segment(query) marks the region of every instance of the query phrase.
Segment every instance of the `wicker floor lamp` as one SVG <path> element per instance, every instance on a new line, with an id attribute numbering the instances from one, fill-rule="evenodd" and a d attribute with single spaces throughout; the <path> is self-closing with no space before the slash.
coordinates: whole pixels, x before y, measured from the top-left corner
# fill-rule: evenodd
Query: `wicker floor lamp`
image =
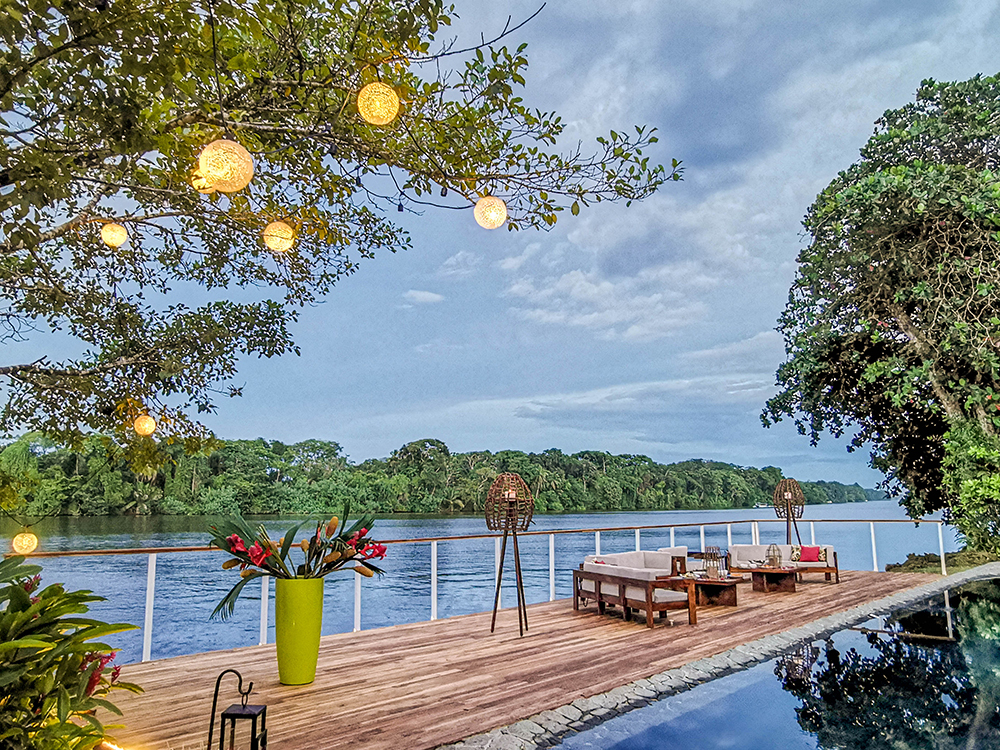
<path id="1" fill-rule="evenodd" d="M 490 631 L 494 633 L 497 611 L 499 606 L 503 566 L 508 536 L 512 536 L 516 580 L 519 626 L 521 637 L 528 628 L 526 606 L 520 563 L 517 533 L 527 531 L 533 515 L 534 503 L 531 493 L 523 479 L 516 473 L 500 474 L 489 489 L 485 507 L 485 517 L 488 529 L 492 531 L 503 531 L 503 538 L 498 569 L 494 604 Z"/>

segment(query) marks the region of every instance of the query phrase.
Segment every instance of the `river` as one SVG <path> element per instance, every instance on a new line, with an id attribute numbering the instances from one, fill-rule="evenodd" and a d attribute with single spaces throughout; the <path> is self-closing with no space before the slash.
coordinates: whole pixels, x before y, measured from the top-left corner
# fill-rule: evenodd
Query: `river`
<path id="1" fill-rule="evenodd" d="M 211 610 L 237 579 L 237 571 L 221 571 L 223 556 L 216 552 L 158 554 L 153 619 L 152 659 L 248 645 L 258 642 L 261 587 L 254 581 L 245 590 L 230 621 L 210 621 Z M 196 517 L 63 517 L 43 520 L 35 529 L 45 551 L 206 545 L 209 519 Z M 44 585 L 59 581 L 71 589 L 90 589 L 107 600 L 93 605 L 92 614 L 100 619 L 142 625 L 147 573 L 147 555 L 40 558 Z M 381 565 L 387 575 L 362 581 L 362 629 L 430 619 L 430 543 L 393 544 Z M 491 610 L 494 591 L 494 543 L 492 539 L 438 542 L 438 617 L 444 617 Z M 809 521 L 816 521 L 816 542 L 836 546 L 841 569 L 873 569 L 869 524 L 820 523 L 824 519 L 906 519 L 903 510 L 892 500 L 865 503 L 807 506 L 800 528 L 804 543 L 810 542 Z M 532 530 L 582 529 L 774 518 L 771 509 L 749 510 L 677 511 L 549 515 L 535 517 Z M 396 517 L 378 519 L 373 536 L 377 539 L 405 539 L 487 533 L 480 517 Z M 879 567 L 905 559 L 907 552 L 938 552 L 936 524 L 876 524 Z M 532 604 L 549 599 L 549 536 L 523 537 L 520 547 L 527 601 Z M 353 573 L 345 572 L 327 577 L 323 634 L 349 631 L 353 626 Z M 556 596 L 571 596 L 571 570 L 596 548 L 594 533 L 555 535 Z M 110 639 L 113 646 L 121 648 L 118 663 L 137 661 L 141 657 L 142 635 L 137 629 Z M 602 532 L 602 552 L 634 550 L 634 531 Z M 669 545 L 669 530 L 642 530 L 642 549 Z M 761 524 L 761 543 L 784 542 L 784 522 Z M 697 551 L 700 547 L 699 528 L 676 529 L 675 541 Z M 511 551 L 507 554 L 503 606 L 515 606 Z M 706 544 L 727 547 L 726 527 L 706 527 Z M 297 520 L 268 519 L 263 521 L 275 539 Z M 750 524 L 733 526 L 733 543 L 750 543 Z M 0 537 L 6 541 L 17 529 L 10 523 L 0 523 Z M 952 531 L 945 528 L 946 550 L 959 548 Z M 272 595 L 269 640 L 274 640 Z"/>

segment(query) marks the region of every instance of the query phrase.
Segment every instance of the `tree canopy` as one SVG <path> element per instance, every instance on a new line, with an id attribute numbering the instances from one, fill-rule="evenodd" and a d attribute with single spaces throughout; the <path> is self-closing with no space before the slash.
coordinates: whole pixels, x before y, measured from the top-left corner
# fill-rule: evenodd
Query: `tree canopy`
<path id="1" fill-rule="evenodd" d="M 196 515 L 341 513 L 346 501 L 354 513 L 482 513 L 488 488 L 501 472 L 518 472 L 535 496 L 537 513 L 726 508 L 746 508 L 769 501 L 783 474 L 778 467 L 754 468 L 697 459 L 665 466 L 645 456 L 589 451 L 569 455 L 553 448 L 536 454 L 513 450 L 454 453 L 440 440 L 422 439 L 403 445 L 386 458 L 351 464 L 337 442 L 310 440 L 290 445 L 265 439 L 228 441 L 210 456 L 185 454 L 180 445 L 166 446 L 170 459 L 155 472 L 137 473 L 118 457 L 109 454 L 101 440 L 92 436 L 78 452 L 55 446 L 46 439 L 21 439 L 0 452 L 0 471 L 9 463 L 31 464 L 18 472 L 31 478 L 20 490 L 18 509 L 29 516 L 62 515 Z M 801 482 L 808 503 L 859 502 L 880 497 L 858 486 L 829 482 Z"/>
<path id="2" fill-rule="evenodd" d="M 979 76 L 956 84 L 924 80 L 913 103 L 885 112 L 857 162 L 840 174 L 820 193 L 803 220 L 812 242 L 799 254 L 799 268 L 777 330 L 784 334 L 787 358 L 776 374 L 780 392 L 769 401 L 762 417 L 766 425 L 789 417 L 815 442 L 825 430 L 837 435 L 852 431 L 851 449 L 869 446 L 873 466 L 885 472 L 889 491 L 901 495 L 912 516 L 947 507 L 964 532 L 976 525 L 947 481 L 945 457 L 950 429 L 965 427 L 988 439 L 1000 424 L 1000 387 L 998 383 L 1000 328 L 1000 190 L 1000 79 Z"/>
<path id="3" fill-rule="evenodd" d="M 90 433 L 99 433 L 141 466 L 161 461 L 156 442 L 135 436 L 131 420 L 149 410 L 160 424 L 161 444 L 183 443 L 190 452 L 211 444 L 211 436 L 194 415 L 214 410 L 216 397 L 240 394 L 232 382 L 240 356 L 274 356 L 297 351 L 290 329 L 301 307 L 316 302 L 365 258 L 410 247 L 407 235 L 390 217 L 400 210 L 471 208 L 477 198 L 490 193 L 507 201 L 509 229 L 550 228 L 565 208 L 575 214 L 591 202 L 644 199 L 666 180 L 681 178 L 678 161 L 668 169 L 649 161 L 643 150 L 657 140 L 651 128 L 612 132 L 593 146 L 557 144 L 565 126 L 557 114 L 529 108 L 521 98 L 528 62 L 523 48 L 500 45 L 516 26 L 466 49 L 446 34 L 456 9 L 440 0 L 334 0 L 225 2 L 214 0 L 9 0 L 0 32 L 0 279 L 5 303 L 0 316 L 11 362 L 0 367 L 6 384 L 0 431 L 38 430 L 78 449 Z M 252 153 L 255 175 L 249 187 L 233 194 L 200 194 L 191 183 L 201 147 L 228 132 Z M 402 111 L 392 124 L 377 128 L 359 117 L 355 100 L 361 86 L 377 80 L 389 84 L 402 99 Z M 262 228 L 275 219 L 291 224 L 297 234 L 291 251 L 275 255 L 262 244 Z M 38 337 L 67 356 L 17 359 L 15 342 Z M 126 227 L 129 241 L 115 249 L 99 241 L 100 229 L 110 221 Z"/>

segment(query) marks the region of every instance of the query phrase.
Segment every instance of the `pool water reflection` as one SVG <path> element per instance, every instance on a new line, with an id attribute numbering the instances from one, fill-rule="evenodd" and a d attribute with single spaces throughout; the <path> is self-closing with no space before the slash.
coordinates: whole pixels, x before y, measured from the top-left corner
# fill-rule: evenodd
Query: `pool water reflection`
<path id="1" fill-rule="evenodd" d="M 800 647 L 775 660 L 651 704 L 564 740 L 566 750 L 653 750 L 662 748 L 768 750 L 813 750 L 996 750 L 1000 743 L 1000 580 L 974 582 L 949 593 L 950 610 L 939 597 L 916 609 L 909 609 L 863 624 L 867 631 L 846 630 L 828 639 Z"/>

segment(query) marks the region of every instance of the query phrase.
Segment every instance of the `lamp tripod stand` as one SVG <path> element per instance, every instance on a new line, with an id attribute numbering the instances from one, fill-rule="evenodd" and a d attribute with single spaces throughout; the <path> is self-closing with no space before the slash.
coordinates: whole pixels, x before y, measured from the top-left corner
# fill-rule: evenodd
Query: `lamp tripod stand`
<path id="1" fill-rule="evenodd" d="M 496 617 L 499 606 L 504 562 L 508 537 L 512 537 L 516 583 L 519 630 L 522 637 L 528 628 L 528 622 L 517 535 L 518 531 L 526 531 L 532 520 L 534 504 L 530 491 L 519 474 L 506 473 L 498 476 L 488 492 L 485 511 L 485 516 L 488 529 L 492 531 L 503 531 L 491 624 L 491 633 L 495 631 Z"/>

